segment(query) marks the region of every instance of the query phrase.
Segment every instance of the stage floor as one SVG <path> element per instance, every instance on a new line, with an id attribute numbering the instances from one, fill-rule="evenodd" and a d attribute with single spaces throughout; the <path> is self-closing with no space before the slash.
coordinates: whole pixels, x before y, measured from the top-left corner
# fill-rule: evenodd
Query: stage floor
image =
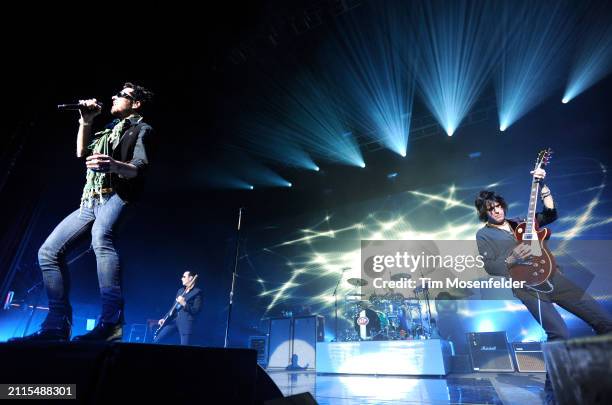
<path id="1" fill-rule="evenodd" d="M 542 393 L 545 377 L 544 373 L 496 373 L 450 374 L 444 378 L 400 377 L 394 376 L 372 376 L 317 374 L 313 371 L 306 372 L 294 371 L 268 371 L 270 376 L 278 386 L 285 396 L 309 391 L 321 405 L 337 405 L 380 404 L 390 405 L 409 404 L 530 404 L 543 404 Z"/>

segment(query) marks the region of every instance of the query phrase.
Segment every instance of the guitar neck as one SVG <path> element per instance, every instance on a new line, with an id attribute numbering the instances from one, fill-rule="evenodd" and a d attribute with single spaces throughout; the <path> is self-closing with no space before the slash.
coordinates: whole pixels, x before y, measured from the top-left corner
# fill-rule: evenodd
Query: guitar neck
<path id="1" fill-rule="evenodd" d="M 544 166 L 548 165 L 553 152 L 549 147 L 545 150 L 540 151 L 534 167 L 530 196 L 528 208 L 528 214 L 526 220 L 526 227 L 523 236 L 523 240 L 538 240 L 538 237 L 536 233 L 536 222 L 535 218 L 540 184 L 540 180 L 537 178 L 535 173 Z"/>
<path id="2" fill-rule="evenodd" d="M 198 277 L 198 275 L 196 275 L 193 280 L 189 287 L 185 287 L 183 291 L 179 296 L 181 297 L 185 297 L 193 288 Z M 175 302 L 164 318 L 166 321 L 174 312 L 174 311 L 178 309 L 179 302 Z"/>
<path id="3" fill-rule="evenodd" d="M 177 302 L 175 302 L 171 308 L 167 313 L 165 317 L 166 318 L 170 317 L 175 310 L 178 309 L 178 305 L 181 305 Z M 192 289 L 190 288 L 189 290 L 185 289 L 179 296 L 181 297 L 185 297 L 187 293 Z"/>
<path id="4" fill-rule="evenodd" d="M 534 235 L 535 231 L 535 217 L 537 205 L 537 195 L 538 197 L 540 183 L 534 178 L 532 182 L 529 203 L 528 208 L 528 212 L 526 220 L 526 226 L 525 233 L 522 239 L 531 240 L 534 236 L 537 240 L 537 236 Z"/>

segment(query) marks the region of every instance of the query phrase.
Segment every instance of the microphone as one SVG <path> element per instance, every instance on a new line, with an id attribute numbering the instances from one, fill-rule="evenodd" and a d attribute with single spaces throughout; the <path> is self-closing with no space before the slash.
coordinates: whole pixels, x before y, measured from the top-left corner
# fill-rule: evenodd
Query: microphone
<path id="1" fill-rule="evenodd" d="M 92 110 L 92 108 L 90 108 L 84 105 L 77 103 L 74 103 L 70 104 L 58 104 L 57 107 L 58 110 L 63 111 L 79 110 L 83 111 Z M 103 106 L 103 104 L 97 101 L 97 105 L 101 107 Z"/>

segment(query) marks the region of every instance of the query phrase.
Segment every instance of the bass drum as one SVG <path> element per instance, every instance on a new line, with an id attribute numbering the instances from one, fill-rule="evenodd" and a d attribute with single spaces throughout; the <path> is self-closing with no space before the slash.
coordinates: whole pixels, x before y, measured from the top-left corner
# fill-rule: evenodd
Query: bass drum
<path id="1" fill-rule="evenodd" d="M 386 330 L 389 325 L 389 321 L 384 313 L 367 308 L 361 310 L 354 320 L 354 327 L 361 340 L 373 340 L 384 339 L 386 335 Z"/>

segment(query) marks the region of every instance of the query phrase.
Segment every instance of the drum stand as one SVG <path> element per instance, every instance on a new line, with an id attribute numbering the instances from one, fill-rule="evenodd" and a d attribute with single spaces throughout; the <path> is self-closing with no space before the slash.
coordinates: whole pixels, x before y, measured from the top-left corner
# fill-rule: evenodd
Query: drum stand
<path id="1" fill-rule="evenodd" d="M 335 327 L 334 342 L 338 342 L 338 312 L 337 293 L 340 282 L 342 279 L 343 275 L 346 270 L 350 270 L 350 267 L 344 267 L 338 278 L 333 294 L 334 298 L 335 316 Z"/>
<path id="2" fill-rule="evenodd" d="M 338 309 L 337 296 L 337 292 L 344 270 L 343 271 L 338 278 L 338 280 L 333 293 L 335 303 L 335 327 L 334 342 L 338 342 Z"/>
<path id="3" fill-rule="evenodd" d="M 427 313 L 427 329 L 425 329 L 425 326 L 422 321 L 422 316 L 421 319 L 421 326 L 423 329 L 423 335 L 427 338 L 431 338 L 431 329 L 432 331 L 431 322 L 431 310 L 430 306 L 429 289 L 426 285 L 423 289 L 423 295 L 425 300 Z M 422 267 L 420 270 L 422 280 L 424 277 Z"/>

